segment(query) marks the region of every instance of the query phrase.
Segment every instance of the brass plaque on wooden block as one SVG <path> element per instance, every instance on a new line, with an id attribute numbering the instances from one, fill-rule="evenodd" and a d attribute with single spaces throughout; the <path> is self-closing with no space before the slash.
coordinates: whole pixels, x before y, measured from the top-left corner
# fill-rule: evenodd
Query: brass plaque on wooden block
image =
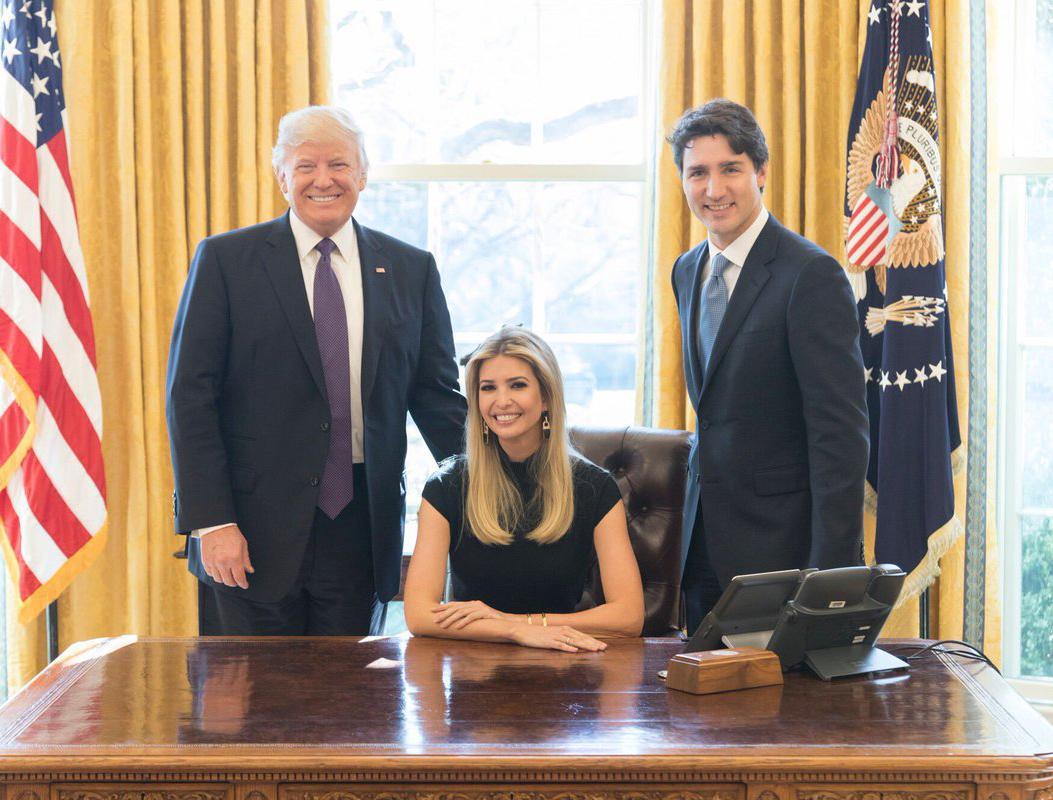
<path id="1" fill-rule="evenodd" d="M 705 694 L 783 684 L 783 676 L 779 659 L 773 652 L 758 648 L 743 647 L 677 654 L 668 663 L 666 684 L 670 688 L 695 694 Z"/>

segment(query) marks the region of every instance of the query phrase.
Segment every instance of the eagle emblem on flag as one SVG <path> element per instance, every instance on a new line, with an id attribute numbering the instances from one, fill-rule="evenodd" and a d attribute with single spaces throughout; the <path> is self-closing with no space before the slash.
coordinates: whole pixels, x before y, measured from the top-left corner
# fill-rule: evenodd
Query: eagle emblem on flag
<path id="1" fill-rule="evenodd" d="M 847 200 L 852 213 L 845 218 L 846 266 L 858 300 L 866 296 L 866 281 L 857 276 L 872 268 L 880 292 L 886 292 L 886 269 L 924 267 L 936 264 L 944 257 L 940 188 L 940 156 L 937 141 L 937 119 L 935 86 L 932 59 L 924 54 L 907 57 L 903 77 L 898 86 L 892 76 L 892 64 L 885 71 L 883 86 L 864 113 L 848 152 Z M 883 150 L 896 160 L 889 167 L 886 181 L 881 174 Z M 890 129 L 896 141 L 893 148 L 886 146 Z"/>

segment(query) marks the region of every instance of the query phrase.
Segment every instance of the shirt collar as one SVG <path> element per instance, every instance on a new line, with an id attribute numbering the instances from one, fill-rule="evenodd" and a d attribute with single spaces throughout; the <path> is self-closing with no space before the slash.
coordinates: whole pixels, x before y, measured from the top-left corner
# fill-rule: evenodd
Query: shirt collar
<path id="1" fill-rule="evenodd" d="M 290 224 L 296 245 L 299 257 L 301 261 L 311 252 L 324 237 L 317 233 L 299 218 L 293 209 L 290 209 Z M 352 219 L 349 219 L 331 238 L 340 254 L 346 260 L 350 259 L 351 255 L 357 251 L 357 242 Z"/>
<path id="2" fill-rule="evenodd" d="M 744 265 L 748 255 L 768 220 L 770 215 L 766 208 L 762 205 L 759 215 L 748 228 L 723 251 L 717 248 L 710 239 L 709 244 L 709 256 L 711 261 L 717 254 L 723 254 L 729 262 L 740 267 Z"/>

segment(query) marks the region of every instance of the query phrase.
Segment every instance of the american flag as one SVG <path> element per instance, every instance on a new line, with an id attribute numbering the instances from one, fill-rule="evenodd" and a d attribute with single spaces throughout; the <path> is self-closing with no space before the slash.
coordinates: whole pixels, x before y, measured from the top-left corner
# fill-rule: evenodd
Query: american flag
<path id="1" fill-rule="evenodd" d="M 67 146 L 61 65 L 52 0 L 0 0 L 0 208 L 0 534 L 10 572 L 18 584 L 20 620 L 27 621 L 53 601 L 102 548 L 106 527 L 105 483 L 101 445 L 102 411 L 86 276 L 79 240 Z"/>

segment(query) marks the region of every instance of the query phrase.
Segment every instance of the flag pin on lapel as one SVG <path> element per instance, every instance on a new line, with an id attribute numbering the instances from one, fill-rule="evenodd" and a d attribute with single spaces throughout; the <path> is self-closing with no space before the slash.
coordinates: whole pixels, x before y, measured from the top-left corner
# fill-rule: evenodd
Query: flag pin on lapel
<path id="1" fill-rule="evenodd" d="M 386 273 L 386 268 L 384 267 L 376 267 L 374 272 L 381 274 Z"/>

